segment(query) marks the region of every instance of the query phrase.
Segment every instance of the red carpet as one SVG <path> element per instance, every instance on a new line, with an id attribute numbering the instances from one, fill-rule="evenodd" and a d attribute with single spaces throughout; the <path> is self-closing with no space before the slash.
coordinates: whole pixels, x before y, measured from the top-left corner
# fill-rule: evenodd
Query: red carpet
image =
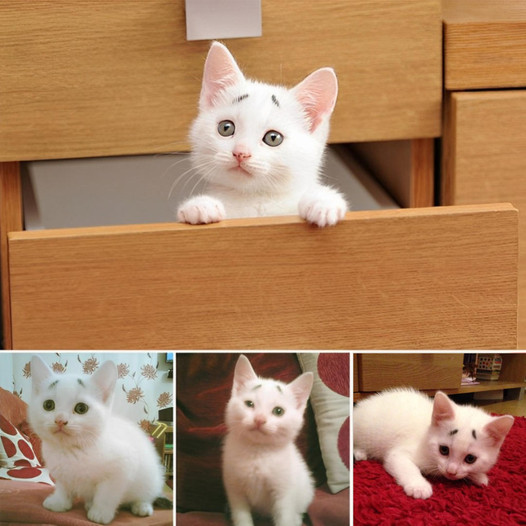
<path id="1" fill-rule="evenodd" d="M 526 417 L 515 417 L 515 422 L 503 444 L 499 459 L 493 469 L 488 474 L 490 481 L 488 486 L 484 488 L 478 487 L 468 482 L 443 479 L 430 479 L 433 485 L 433 494 L 428 500 L 418 500 L 406 496 L 402 488 L 395 483 L 393 478 L 385 472 L 381 464 L 373 461 L 362 461 L 354 464 L 354 526 L 469 526 L 473 525 L 496 526 L 526 525 Z"/>

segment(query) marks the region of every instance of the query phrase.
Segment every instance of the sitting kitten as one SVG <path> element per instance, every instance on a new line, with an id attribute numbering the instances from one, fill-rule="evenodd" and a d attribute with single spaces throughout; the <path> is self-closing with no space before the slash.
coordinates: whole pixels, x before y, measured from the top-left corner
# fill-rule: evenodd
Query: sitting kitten
<path id="1" fill-rule="evenodd" d="M 304 373 L 288 385 L 276 380 L 258 378 L 246 357 L 241 355 L 236 364 L 231 398 L 226 408 L 226 424 L 228 431 L 224 444 L 223 461 L 223 477 L 234 526 L 253 526 L 251 510 L 266 515 L 272 515 L 275 526 L 300 526 L 305 513 L 314 495 L 313 481 L 307 467 L 294 442 L 303 424 L 303 415 L 313 383 L 312 373 Z"/>
<path id="2" fill-rule="evenodd" d="M 105 525 L 112 522 L 119 505 L 130 505 L 132 513 L 139 516 L 147 516 L 153 513 L 152 503 L 161 494 L 164 481 L 164 474 L 156 451 L 144 432 L 135 424 L 111 414 L 111 405 L 118 371 L 112 361 L 105 362 L 91 377 L 84 378 L 68 375 L 55 375 L 37 355 L 31 359 L 32 399 L 28 412 L 31 425 L 41 439 L 45 463 L 56 483 L 54 493 L 44 500 L 43 506 L 51 511 L 62 512 L 72 509 L 73 501 L 77 497 L 84 500 L 88 520 Z"/>
<path id="3" fill-rule="evenodd" d="M 194 224 L 215 222 L 228 218 L 298 214 L 304 219 L 319 226 L 333 225 L 343 218 L 348 205 L 337 190 L 319 183 L 319 173 L 329 129 L 329 122 L 337 97 L 337 79 L 331 67 L 317 70 L 292 89 L 257 82 L 246 79 L 229 51 L 221 43 L 213 42 L 205 64 L 198 116 L 193 123 L 190 134 L 192 165 L 208 183 L 208 194 L 192 197 L 181 205 L 177 213 L 179 221 Z"/>
<path id="4" fill-rule="evenodd" d="M 510 415 L 493 417 L 477 407 L 456 405 L 443 392 L 437 392 L 433 401 L 423 394 L 411 389 L 394 389 L 377 394 L 358 403 L 355 407 L 353 415 L 354 425 L 354 456 L 357 461 L 369 458 L 382 461 L 385 469 L 403 487 L 406 494 L 415 498 L 426 499 L 432 495 L 432 486 L 421 474 L 443 476 L 451 480 L 467 478 L 478 485 L 488 485 L 487 473 L 496 462 L 502 444 L 514 421 Z"/>

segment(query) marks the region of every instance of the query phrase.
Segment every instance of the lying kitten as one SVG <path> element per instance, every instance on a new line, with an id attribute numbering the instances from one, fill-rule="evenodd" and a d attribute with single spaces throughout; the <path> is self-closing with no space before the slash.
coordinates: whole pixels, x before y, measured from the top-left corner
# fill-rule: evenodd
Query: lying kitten
<path id="1" fill-rule="evenodd" d="M 55 375 L 39 357 L 35 356 L 31 359 L 32 399 L 28 413 L 31 425 L 42 441 L 43 454 L 46 465 L 56 482 L 54 493 L 44 500 L 43 506 L 51 511 L 62 512 L 72 509 L 73 501 L 77 496 L 84 500 L 88 520 L 105 525 L 112 521 L 119 505 L 130 505 L 132 513 L 139 516 L 147 516 L 153 513 L 153 501 L 161 494 L 164 481 L 164 475 L 157 453 L 145 434 L 137 425 L 111 414 L 111 405 L 118 371 L 112 361 L 105 362 L 91 377 L 82 378 L 69 375 Z"/>
<path id="2" fill-rule="evenodd" d="M 319 174 L 329 130 L 329 122 L 337 97 L 337 79 L 331 67 L 317 70 L 292 89 L 257 82 L 246 79 L 229 51 L 221 43 L 213 42 L 206 61 L 199 104 L 199 114 L 192 126 L 190 136 L 192 165 L 208 183 L 208 193 L 190 198 L 179 207 L 178 214 L 179 221 L 194 224 L 216 222 L 226 218 L 250 217 L 295 214 L 319 226 L 333 225 L 343 218 L 348 206 L 344 199 L 336 189 L 319 184 Z"/>
<path id="3" fill-rule="evenodd" d="M 496 462 L 502 444 L 514 421 L 512 416 L 492 417 L 481 409 L 470 406 L 458 406 L 443 393 L 437 392 L 433 401 L 423 394 L 411 389 L 396 389 L 383 392 L 361 401 L 355 407 L 353 415 L 354 425 L 354 456 L 357 461 L 370 458 L 382 461 L 385 468 L 410 497 L 426 499 L 432 495 L 432 486 L 421 474 L 443 476 L 451 480 L 467 478 L 478 485 L 488 485 L 487 473 Z"/>
<path id="4" fill-rule="evenodd" d="M 306 465 L 294 443 L 303 423 L 303 415 L 313 383 L 312 373 L 304 373 L 288 385 L 276 380 L 258 378 L 246 357 L 242 354 L 236 364 L 231 398 L 226 408 L 226 423 L 228 431 L 224 444 L 223 461 L 223 477 L 234 526 L 253 526 L 251 510 L 273 517 L 275 526 L 300 526 L 305 513 L 314 495 L 313 481 Z"/>

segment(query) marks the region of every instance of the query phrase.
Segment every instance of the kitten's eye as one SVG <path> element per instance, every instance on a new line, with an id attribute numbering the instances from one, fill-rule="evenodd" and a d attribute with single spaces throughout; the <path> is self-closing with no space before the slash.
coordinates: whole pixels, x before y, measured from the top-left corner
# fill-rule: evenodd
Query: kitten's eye
<path id="1" fill-rule="evenodd" d="M 249 400 L 247 400 L 246 402 L 245 400 L 245 405 L 250 408 L 254 408 L 255 407 L 253 402 Z"/>
<path id="2" fill-rule="evenodd" d="M 75 405 L 74 411 L 78 414 L 82 415 L 86 413 L 87 413 L 89 408 L 87 404 L 83 403 L 79 403 Z"/>
<path id="3" fill-rule="evenodd" d="M 218 132 L 221 136 L 225 137 L 229 137 L 235 134 L 235 126 L 233 122 L 228 120 L 223 120 L 225 121 L 221 121 L 218 125 Z"/>
<path id="4" fill-rule="evenodd" d="M 45 411 L 50 411 L 54 410 L 55 406 L 55 404 L 53 400 L 47 400 L 43 402 L 43 407 Z"/>
<path id="5" fill-rule="evenodd" d="M 284 409 L 278 406 L 273 409 L 272 412 L 275 416 L 281 416 L 285 413 Z"/>
<path id="6" fill-rule="evenodd" d="M 278 146 L 282 143 L 284 138 L 283 138 L 282 134 L 276 131 L 272 130 L 266 133 L 263 138 L 263 142 L 264 142 L 269 146 L 274 147 Z"/>
<path id="7" fill-rule="evenodd" d="M 440 446 L 439 447 L 439 451 L 441 455 L 445 456 L 449 455 L 449 447 L 447 446 L 442 445 Z"/>
<path id="8" fill-rule="evenodd" d="M 464 461 L 468 464 L 473 464 L 477 459 L 477 457 L 471 454 L 469 454 L 465 457 Z"/>

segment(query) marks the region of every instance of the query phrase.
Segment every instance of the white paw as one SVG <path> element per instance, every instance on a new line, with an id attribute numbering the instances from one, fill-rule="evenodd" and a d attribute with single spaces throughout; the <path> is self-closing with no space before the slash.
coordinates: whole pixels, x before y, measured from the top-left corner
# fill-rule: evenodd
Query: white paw
<path id="1" fill-rule="evenodd" d="M 102 524 L 109 524 L 113 519 L 115 515 L 115 509 L 101 508 L 102 507 L 92 506 L 87 513 L 88 519 L 95 523 Z"/>
<path id="2" fill-rule="evenodd" d="M 303 219 L 320 227 L 333 226 L 339 221 L 343 219 L 347 210 L 347 204 L 341 195 L 335 191 L 330 193 L 324 192 L 318 196 L 310 193 L 302 197 L 299 203 L 299 214 Z"/>
<path id="3" fill-rule="evenodd" d="M 60 512 L 64 512 L 70 510 L 72 507 L 72 503 L 71 499 L 56 493 L 54 493 L 49 496 L 43 501 L 43 507 L 51 511 Z"/>
<path id="4" fill-rule="evenodd" d="M 474 482 L 476 485 L 483 486 L 487 486 L 489 482 L 488 476 L 486 474 L 480 473 L 475 473 L 469 476 L 470 480 Z"/>
<path id="5" fill-rule="evenodd" d="M 136 502 L 132 504 L 131 510 L 134 515 L 141 516 L 149 516 L 153 514 L 153 507 L 150 503 L 146 502 Z"/>
<path id="6" fill-rule="evenodd" d="M 354 449 L 353 452 L 354 459 L 357 461 L 360 461 L 367 460 L 367 455 L 365 451 L 361 449 Z"/>
<path id="7" fill-rule="evenodd" d="M 416 481 L 409 483 L 404 486 L 404 490 L 407 495 L 419 499 L 426 499 L 430 497 L 433 493 L 432 486 L 426 479 L 420 481 Z"/>
<path id="8" fill-rule="evenodd" d="M 180 206 L 177 213 L 178 220 L 184 223 L 197 224 L 205 224 L 218 222 L 226 218 L 226 213 L 223 204 L 219 200 L 209 196 L 201 195 L 189 199 Z"/>

